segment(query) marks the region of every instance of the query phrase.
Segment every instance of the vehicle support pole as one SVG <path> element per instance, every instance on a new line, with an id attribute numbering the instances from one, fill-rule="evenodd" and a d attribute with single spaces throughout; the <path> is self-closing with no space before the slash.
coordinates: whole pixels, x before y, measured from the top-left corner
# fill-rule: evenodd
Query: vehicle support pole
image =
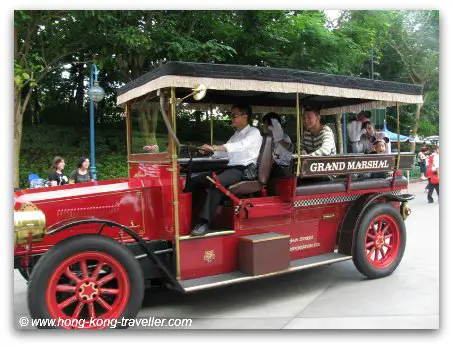
<path id="1" fill-rule="evenodd" d="M 347 154 L 347 130 L 346 117 L 346 113 L 343 112 L 342 114 L 343 116 L 343 140 L 344 138 L 343 145 L 343 153 Z"/>
<path id="2" fill-rule="evenodd" d="M 125 109 L 126 132 L 127 148 L 127 155 L 128 171 L 128 175 L 129 177 L 130 170 L 129 155 L 130 157 L 131 151 L 131 111 L 129 103 L 127 103 Z"/>
<path id="3" fill-rule="evenodd" d="M 299 100 L 299 95 L 300 94 L 296 93 L 296 115 L 297 121 L 296 119 L 297 129 L 297 150 L 298 156 L 297 163 L 296 176 L 297 178 L 300 174 L 301 157 L 300 159 L 301 152 L 300 150 L 301 140 L 301 135 L 300 130 L 301 132 L 300 123 L 300 119 Z"/>
<path id="4" fill-rule="evenodd" d="M 210 143 L 212 147 L 213 144 L 213 115 L 212 104 L 210 104 L 210 136 L 211 141 Z"/>
<path id="5" fill-rule="evenodd" d="M 176 145 L 172 138 L 171 141 L 171 147 L 172 169 L 172 179 L 173 201 L 173 214 L 175 237 L 176 264 L 176 278 L 178 281 L 181 279 L 180 272 L 180 261 L 179 228 L 179 197 L 178 180 L 177 157 Z M 176 136 L 176 100 L 175 87 L 172 87 L 171 90 L 170 107 L 171 105 L 171 118 L 173 131 Z"/>
<path id="6" fill-rule="evenodd" d="M 399 108 L 399 104 L 397 101 L 396 105 L 397 111 L 397 126 L 398 142 L 397 147 L 398 145 L 398 155 L 397 170 L 399 170 L 400 162 L 400 125 Z"/>
<path id="7" fill-rule="evenodd" d="M 341 114 L 339 113 L 340 114 L 336 114 L 336 132 L 337 130 L 338 143 L 339 153 L 342 154 L 344 153 L 343 147 L 343 143 L 345 139 L 344 140 L 341 128 L 342 130 L 341 118 Z"/>

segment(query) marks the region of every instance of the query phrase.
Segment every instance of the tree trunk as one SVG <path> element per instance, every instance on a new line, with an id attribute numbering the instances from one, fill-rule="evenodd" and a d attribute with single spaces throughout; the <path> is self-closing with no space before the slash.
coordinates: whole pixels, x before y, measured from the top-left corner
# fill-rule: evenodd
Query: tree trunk
<path id="1" fill-rule="evenodd" d="M 194 112 L 195 120 L 195 125 L 196 129 L 200 129 L 201 123 L 201 119 L 202 111 L 196 111 Z"/>
<path id="2" fill-rule="evenodd" d="M 22 135 L 23 115 L 29 101 L 31 92 L 30 90 L 22 103 L 21 91 L 15 84 L 14 86 L 14 123 L 14 188 L 19 188 L 19 165 L 20 159 L 21 139 Z"/>

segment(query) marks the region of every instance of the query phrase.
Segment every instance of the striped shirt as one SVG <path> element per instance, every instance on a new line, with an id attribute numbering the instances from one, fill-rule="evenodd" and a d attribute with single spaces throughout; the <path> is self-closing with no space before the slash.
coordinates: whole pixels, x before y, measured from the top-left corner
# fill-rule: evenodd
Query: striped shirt
<path id="1" fill-rule="evenodd" d="M 333 131 L 327 125 L 323 125 L 320 131 L 316 137 L 308 130 L 304 130 L 303 135 L 301 141 L 301 150 L 305 150 L 309 155 L 314 156 L 319 156 L 336 155 L 336 148 L 334 136 Z"/>

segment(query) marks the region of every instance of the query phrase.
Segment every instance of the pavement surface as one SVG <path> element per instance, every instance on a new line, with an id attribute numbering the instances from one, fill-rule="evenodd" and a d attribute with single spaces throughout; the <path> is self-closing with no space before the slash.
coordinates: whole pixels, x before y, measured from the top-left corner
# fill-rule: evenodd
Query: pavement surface
<path id="1" fill-rule="evenodd" d="M 368 280 L 356 270 L 352 261 L 345 262 L 250 282 L 187 294 L 182 294 L 166 291 L 148 291 L 138 316 L 149 321 L 150 317 L 170 319 L 193 319 L 190 327 L 179 327 L 175 329 L 439 329 L 439 205 L 436 195 L 434 204 L 428 204 L 424 189 L 426 182 L 418 182 L 410 185 L 409 192 L 417 196 L 409 205 L 413 214 L 406 220 L 407 236 L 406 252 L 398 268 L 391 276 L 376 280 Z M 19 317 L 29 317 L 26 300 L 26 283 L 16 269 L 14 275 L 14 324 L 17 329 L 32 329 L 19 326 Z M 143 325 L 140 329 L 163 329 Z"/>

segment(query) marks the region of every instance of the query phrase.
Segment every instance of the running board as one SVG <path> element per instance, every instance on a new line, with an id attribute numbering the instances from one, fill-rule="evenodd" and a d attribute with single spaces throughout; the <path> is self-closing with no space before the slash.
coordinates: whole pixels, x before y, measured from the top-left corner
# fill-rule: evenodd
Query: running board
<path id="1" fill-rule="evenodd" d="M 334 263 L 352 259 L 352 256 L 336 253 L 328 253 L 320 255 L 296 260 L 291 261 L 288 269 L 281 271 L 270 273 L 254 276 L 247 275 L 239 271 L 193 279 L 179 281 L 179 283 L 185 292 L 189 292 L 221 286 L 263 278 L 286 273 Z"/>

